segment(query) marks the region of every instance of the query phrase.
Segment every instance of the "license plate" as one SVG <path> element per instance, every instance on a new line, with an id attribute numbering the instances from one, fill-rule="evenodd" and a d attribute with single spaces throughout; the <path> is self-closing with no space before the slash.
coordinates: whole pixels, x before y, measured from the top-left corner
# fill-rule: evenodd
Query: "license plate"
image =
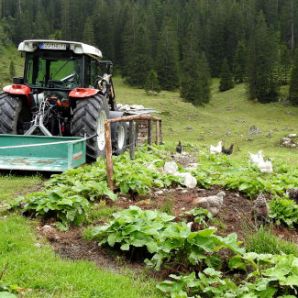
<path id="1" fill-rule="evenodd" d="M 66 44 L 54 43 L 40 43 L 39 46 L 40 49 L 47 50 L 66 50 Z"/>

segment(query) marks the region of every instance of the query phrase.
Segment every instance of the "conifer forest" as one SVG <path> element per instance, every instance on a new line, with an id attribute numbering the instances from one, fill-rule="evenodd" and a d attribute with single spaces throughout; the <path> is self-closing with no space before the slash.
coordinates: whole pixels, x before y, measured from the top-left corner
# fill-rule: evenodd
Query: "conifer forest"
<path id="1" fill-rule="evenodd" d="M 2 26 L 8 37 L 16 44 L 25 39 L 34 38 L 44 38 L 82 41 L 96 46 L 101 49 L 106 59 L 111 59 L 116 67 L 131 85 L 143 88 L 150 77 L 157 77 L 159 85 L 163 90 L 173 90 L 180 87 L 181 95 L 196 104 L 201 104 L 210 100 L 209 87 L 211 77 L 222 77 L 222 89 L 232 88 L 231 80 L 239 83 L 246 81 L 249 85 L 249 97 L 253 99 L 257 98 L 260 102 L 278 101 L 279 87 L 290 82 L 291 72 L 297 63 L 295 55 L 298 39 L 298 3 L 294 0 L 177 0 L 170 1 L 162 0 L 122 0 L 54 0 L 50 1 L 40 0 L 0 0 L 0 11 Z M 294 104 L 298 101 L 298 95 L 294 87 L 289 97 Z"/>

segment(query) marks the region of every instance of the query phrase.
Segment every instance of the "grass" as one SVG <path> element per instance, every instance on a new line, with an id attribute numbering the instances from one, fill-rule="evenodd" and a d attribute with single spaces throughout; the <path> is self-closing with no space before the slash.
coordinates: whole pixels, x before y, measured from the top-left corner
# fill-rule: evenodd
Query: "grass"
<path id="1" fill-rule="evenodd" d="M 54 254 L 52 250 L 48 245 L 44 244 L 40 247 L 36 246 L 36 243 L 40 242 L 33 233 L 32 225 L 24 218 L 17 216 L 11 216 L 0 221 L 0 270 L 7 264 L 7 268 L 2 281 L 7 284 L 16 284 L 22 288 L 31 289 L 27 291 L 25 297 L 108 297 L 157 297 L 154 289 L 154 285 L 148 279 L 144 280 L 140 274 L 137 275 L 127 271 L 125 275 L 116 274 L 109 270 L 98 269 L 95 264 L 87 261 L 70 261 L 62 260 Z"/>
<path id="2" fill-rule="evenodd" d="M 9 202 L 11 199 L 19 194 L 26 193 L 24 192 L 29 192 L 32 188 L 36 189 L 37 186 L 41 184 L 43 179 L 39 176 L 15 176 L 9 175 L 1 176 L 0 174 L 0 202 Z"/>
<path id="3" fill-rule="evenodd" d="M 115 77 L 115 88 L 117 95 L 117 101 L 121 103 L 136 104 L 141 104 L 147 107 L 155 108 L 163 120 L 164 138 L 170 149 L 174 150 L 175 146 L 180 139 L 184 145 L 189 144 L 197 146 L 201 150 L 208 150 L 210 144 L 217 144 L 218 140 L 223 140 L 226 145 L 235 144 L 235 151 L 232 157 L 239 159 L 248 158 L 248 152 L 255 152 L 259 150 L 264 150 L 265 155 L 273 159 L 279 159 L 284 161 L 285 163 L 298 165 L 298 150 L 284 148 L 279 145 L 280 139 L 290 133 L 298 133 L 297 121 L 298 117 L 298 107 L 292 107 L 280 102 L 267 104 L 262 104 L 252 101 L 247 100 L 246 92 L 246 88 L 244 84 L 237 85 L 234 89 L 224 92 L 218 92 L 218 80 L 214 80 L 212 88 L 212 98 L 210 103 L 202 107 L 195 107 L 181 99 L 178 92 L 170 92 L 164 91 L 156 96 L 146 95 L 144 90 L 128 87 L 121 78 Z M 261 133 L 257 135 L 249 135 L 249 128 L 253 125 L 260 129 Z"/>
<path id="4" fill-rule="evenodd" d="M 94 263 L 85 261 L 71 261 L 63 260 L 59 257 L 55 255 L 51 247 L 42 240 L 37 238 L 34 231 L 36 225 L 35 223 L 15 214 L 0 217 L 0 272 L 6 267 L 2 281 L 6 284 L 10 285 L 15 284 L 22 288 L 26 288 L 24 297 L 105 297 L 109 298 L 114 297 L 159 297 L 156 292 L 154 282 L 147 277 L 145 281 L 140 273 L 137 274 L 127 270 L 120 274 L 112 272 L 112 270 L 97 268 Z M 17 192 L 22 191 L 39 184 L 42 178 L 36 177 L 19 177 L 5 176 L 0 178 L 0 202 L 14 197 Z M 110 210 L 103 208 L 103 212 L 98 209 L 98 214 L 104 217 L 109 215 Z M 37 243 L 42 243 L 40 248 Z"/>
<path id="5" fill-rule="evenodd" d="M 260 228 L 257 232 L 252 234 L 248 235 L 245 241 L 247 251 L 252 252 L 260 253 L 281 254 L 292 254 L 298 257 L 298 247 L 295 243 L 287 241 L 281 239 L 270 231 L 270 229 Z"/>

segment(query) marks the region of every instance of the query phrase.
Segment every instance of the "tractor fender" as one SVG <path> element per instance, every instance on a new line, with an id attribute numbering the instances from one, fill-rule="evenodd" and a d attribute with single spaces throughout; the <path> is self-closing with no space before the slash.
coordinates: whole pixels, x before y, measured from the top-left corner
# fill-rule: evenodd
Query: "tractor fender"
<path id="1" fill-rule="evenodd" d="M 71 90 L 69 94 L 69 98 L 80 99 L 88 98 L 96 95 L 99 91 L 98 89 L 90 88 L 76 88 L 72 90 Z"/>
<path id="2" fill-rule="evenodd" d="M 31 105 L 32 101 L 31 92 L 32 92 L 31 88 L 26 85 L 20 84 L 13 84 L 11 85 L 5 86 L 3 89 L 3 91 L 11 95 L 21 96 L 25 96 L 29 105 Z"/>

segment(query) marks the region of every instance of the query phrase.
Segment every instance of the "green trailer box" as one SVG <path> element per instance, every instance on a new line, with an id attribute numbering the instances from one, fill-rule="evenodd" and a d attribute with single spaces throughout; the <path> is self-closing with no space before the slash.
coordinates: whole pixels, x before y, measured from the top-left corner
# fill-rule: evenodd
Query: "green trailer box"
<path id="1" fill-rule="evenodd" d="M 2 134 L 0 137 L 0 169 L 14 170 L 58 172 L 62 172 L 68 169 L 80 166 L 86 162 L 86 139 L 78 137 L 73 137 L 39 136 L 31 135 L 27 136 L 23 135 L 6 135 Z"/>

